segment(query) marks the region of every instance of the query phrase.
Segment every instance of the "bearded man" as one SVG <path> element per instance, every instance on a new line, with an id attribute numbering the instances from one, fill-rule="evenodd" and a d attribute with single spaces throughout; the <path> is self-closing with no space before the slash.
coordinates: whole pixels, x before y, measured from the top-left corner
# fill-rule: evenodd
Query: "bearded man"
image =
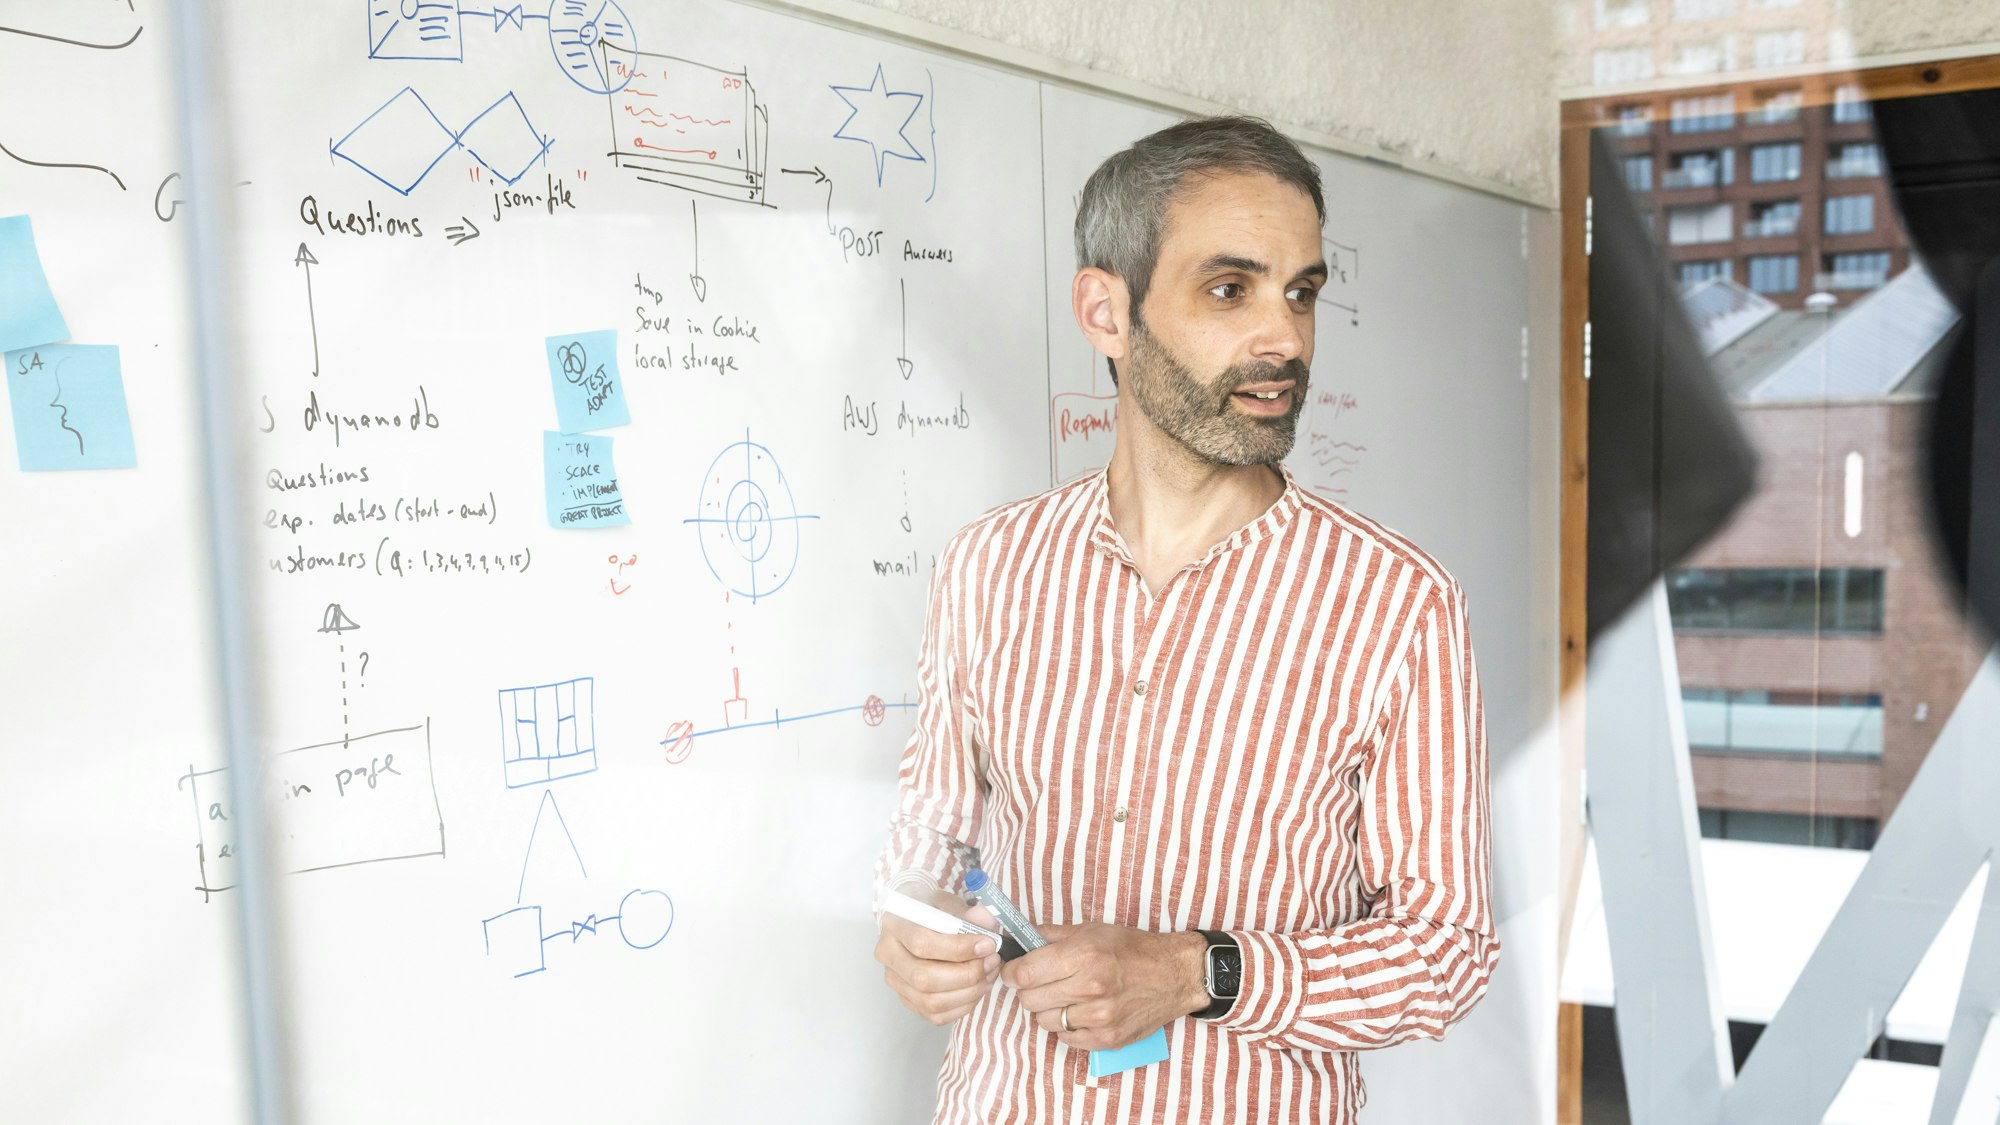
<path id="1" fill-rule="evenodd" d="M 1284 468 L 1311 378 L 1325 208 L 1318 170 L 1293 143 L 1259 120 L 1219 117 L 1176 124 L 1109 158 L 1087 182 L 1077 217 L 1072 309 L 1084 335 L 1107 359 L 1118 388 L 1117 442 L 1107 470 L 991 512 L 958 533 L 939 557 L 920 662 L 918 722 L 899 769 L 899 805 L 876 881 L 993 929 L 992 914 L 965 901 L 964 873 L 980 866 L 1050 941 L 1003 966 L 989 939 L 937 933 L 884 913 L 876 952 L 888 983 L 914 1012 L 953 1029 L 938 1083 L 938 1122 L 1354 1122 L 1364 1098 L 1356 1052 L 1443 1033 L 1485 994 L 1500 948 L 1491 910 L 1486 745 L 1463 589 L 1432 557 L 1381 524 L 1303 489 Z M 1127 1045 L 1165 1028 L 1167 1059 L 1093 1079 L 1087 1052 Z"/>

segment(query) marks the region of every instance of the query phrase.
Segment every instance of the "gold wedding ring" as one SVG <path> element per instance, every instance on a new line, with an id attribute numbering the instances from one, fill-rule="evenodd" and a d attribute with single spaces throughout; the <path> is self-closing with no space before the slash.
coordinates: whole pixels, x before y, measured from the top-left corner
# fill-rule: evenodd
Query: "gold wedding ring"
<path id="1" fill-rule="evenodd" d="M 1068 1033 L 1072 1033 L 1076 1030 L 1071 1026 L 1067 1012 L 1067 1005 L 1060 1010 L 1060 1021 L 1063 1032 Z"/>

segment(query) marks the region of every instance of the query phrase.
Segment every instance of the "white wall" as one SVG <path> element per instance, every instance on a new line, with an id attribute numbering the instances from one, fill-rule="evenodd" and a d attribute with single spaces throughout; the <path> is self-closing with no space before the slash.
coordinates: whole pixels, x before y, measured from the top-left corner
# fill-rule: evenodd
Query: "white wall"
<path id="1" fill-rule="evenodd" d="M 1553 202 L 1556 192 L 1556 11 L 1547 0 L 1449 0 L 1402 4 L 1347 0 L 1298 4 L 1219 2 L 1215 0 L 1007 0 L 862 0 L 875 7 L 1116 76 L 1240 109 L 1518 189 L 1540 202 Z"/>

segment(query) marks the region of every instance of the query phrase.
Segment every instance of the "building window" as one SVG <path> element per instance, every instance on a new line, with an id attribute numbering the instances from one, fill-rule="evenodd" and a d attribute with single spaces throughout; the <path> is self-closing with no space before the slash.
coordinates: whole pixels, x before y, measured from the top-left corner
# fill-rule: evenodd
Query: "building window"
<path id="1" fill-rule="evenodd" d="M 1797 142 L 1751 146 L 1750 151 L 1751 164 L 1750 177 L 1752 182 L 1771 182 L 1797 180 L 1801 173 L 1801 145 Z"/>
<path id="2" fill-rule="evenodd" d="M 1825 256 L 1826 269 L 1819 281 L 1820 287 L 1828 289 L 1870 289 L 1879 287 L 1887 282 L 1892 257 L 1887 251 L 1871 252 L 1838 253 Z"/>
<path id="3" fill-rule="evenodd" d="M 1596 50 L 1593 54 L 1593 80 L 1596 85 L 1610 85 L 1651 80 L 1654 76 L 1653 54 L 1650 45 L 1628 48 Z"/>
<path id="4" fill-rule="evenodd" d="M 1661 188 L 1669 190 L 1726 186 L 1733 182 L 1733 149 L 1699 150 L 1674 154 L 1669 159 L 1669 166 L 1661 178 Z"/>
<path id="5" fill-rule="evenodd" d="M 1673 9 L 1673 19 L 1677 22 L 1688 22 L 1727 17 L 1733 15 L 1736 9 L 1736 0 L 1674 0 Z"/>
<path id="6" fill-rule="evenodd" d="M 1876 694 L 1854 694 L 1682 688 L 1684 724 L 1689 747 L 1710 751 L 1879 757 L 1882 751 L 1882 698 Z"/>
<path id="7" fill-rule="evenodd" d="M 1727 94 L 1673 99 L 1670 109 L 1670 131 L 1674 133 L 1689 133 L 1726 130 L 1734 125 L 1733 97 Z"/>
<path id="8" fill-rule="evenodd" d="M 1835 144 L 1829 147 L 1829 159 L 1826 170 L 1826 177 L 1830 179 L 1849 178 L 1881 175 L 1881 159 L 1879 146 L 1870 142 Z"/>
<path id="9" fill-rule="evenodd" d="M 1878 835 L 1878 822 L 1876 818 L 1797 814 L 1752 810 L 1701 808 L 1699 814 L 1701 834 L 1707 838 L 1865 850 L 1872 849 Z"/>
<path id="10" fill-rule="evenodd" d="M 1759 255 L 1748 258 L 1748 283 L 1751 289 L 1760 293 L 1793 293 L 1798 288 L 1799 262 L 1796 255 Z"/>
<path id="11" fill-rule="evenodd" d="M 1712 278 L 1730 276 L 1729 262 L 1721 260 L 1697 260 L 1678 263 L 1678 281 L 1682 289 L 1688 289 Z"/>
<path id="12" fill-rule="evenodd" d="M 1607 29 L 1644 26 L 1649 20 L 1649 0 L 1594 0 L 1595 27 L 1600 30 Z"/>
<path id="13" fill-rule="evenodd" d="M 1845 85 L 1835 89 L 1831 113 L 1832 121 L 1836 123 L 1851 123 L 1872 120 L 1872 111 L 1860 88 L 1854 85 Z"/>
<path id="14" fill-rule="evenodd" d="M 1674 75 L 1693 75 L 1723 72 L 1735 69 L 1734 39 L 1726 36 L 1719 40 L 1684 43 L 1679 46 L 1672 71 Z"/>
<path id="15" fill-rule="evenodd" d="M 1883 629 L 1883 569 L 1825 568 L 1816 572 L 1810 568 L 1696 568 L 1672 571 L 1666 581 L 1672 622 L 1675 630 L 1748 632 L 1880 634 Z"/>
<path id="16" fill-rule="evenodd" d="M 1668 208 L 1668 242 L 1672 245 L 1686 245 L 1729 241 L 1733 237 L 1732 218 L 1733 204 L 1720 203 Z"/>
<path id="17" fill-rule="evenodd" d="M 1801 216 L 1801 203 L 1797 200 L 1777 200 L 1765 202 L 1752 202 L 1749 207 L 1749 216 L 1744 229 L 1744 236 L 1749 238 L 1762 237 L 1788 237 L 1796 234 Z"/>
<path id="18" fill-rule="evenodd" d="M 1621 164 L 1626 185 L 1632 192 L 1649 192 L 1652 187 L 1652 158 L 1648 156 L 1623 157 Z"/>
<path id="19" fill-rule="evenodd" d="M 1824 233 L 1830 235 L 1864 233 L 1873 229 L 1873 197 L 1869 195 L 1830 196 L 1825 200 Z"/>
<path id="20" fill-rule="evenodd" d="M 1641 104 L 1618 105 L 1612 112 L 1615 132 L 1621 136 L 1641 136 L 1646 134 L 1649 130 L 1652 119 L 1651 105 Z"/>
<path id="21" fill-rule="evenodd" d="M 1799 65 L 1804 62 L 1804 33 L 1800 29 L 1756 34 L 1753 42 L 1753 66 L 1761 68 Z"/>
<path id="22" fill-rule="evenodd" d="M 1797 88 L 1759 93 L 1756 97 L 1754 106 L 1746 116 L 1747 124 L 1764 125 L 1788 123 L 1797 120 L 1802 102 L 1802 93 Z"/>

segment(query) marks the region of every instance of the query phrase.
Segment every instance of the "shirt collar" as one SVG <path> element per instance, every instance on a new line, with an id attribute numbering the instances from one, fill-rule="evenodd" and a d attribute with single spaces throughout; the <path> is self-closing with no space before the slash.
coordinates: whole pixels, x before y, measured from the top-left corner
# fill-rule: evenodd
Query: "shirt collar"
<path id="1" fill-rule="evenodd" d="M 1281 464 L 1278 468 L 1283 479 L 1283 487 L 1279 497 L 1258 517 L 1215 544 L 1207 553 L 1191 565 L 1204 566 L 1221 555 L 1241 549 L 1262 539 L 1273 536 L 1288 526 L 1303 506 L 1302 491 L 1290 470 Z M 1136 566 L 1127 544 L 1114 526 L 1109 508 L 1108 466 L 1087 480 L 1086 503 L 1090 508 L 1091 545 L 1127 565 Z"/>

